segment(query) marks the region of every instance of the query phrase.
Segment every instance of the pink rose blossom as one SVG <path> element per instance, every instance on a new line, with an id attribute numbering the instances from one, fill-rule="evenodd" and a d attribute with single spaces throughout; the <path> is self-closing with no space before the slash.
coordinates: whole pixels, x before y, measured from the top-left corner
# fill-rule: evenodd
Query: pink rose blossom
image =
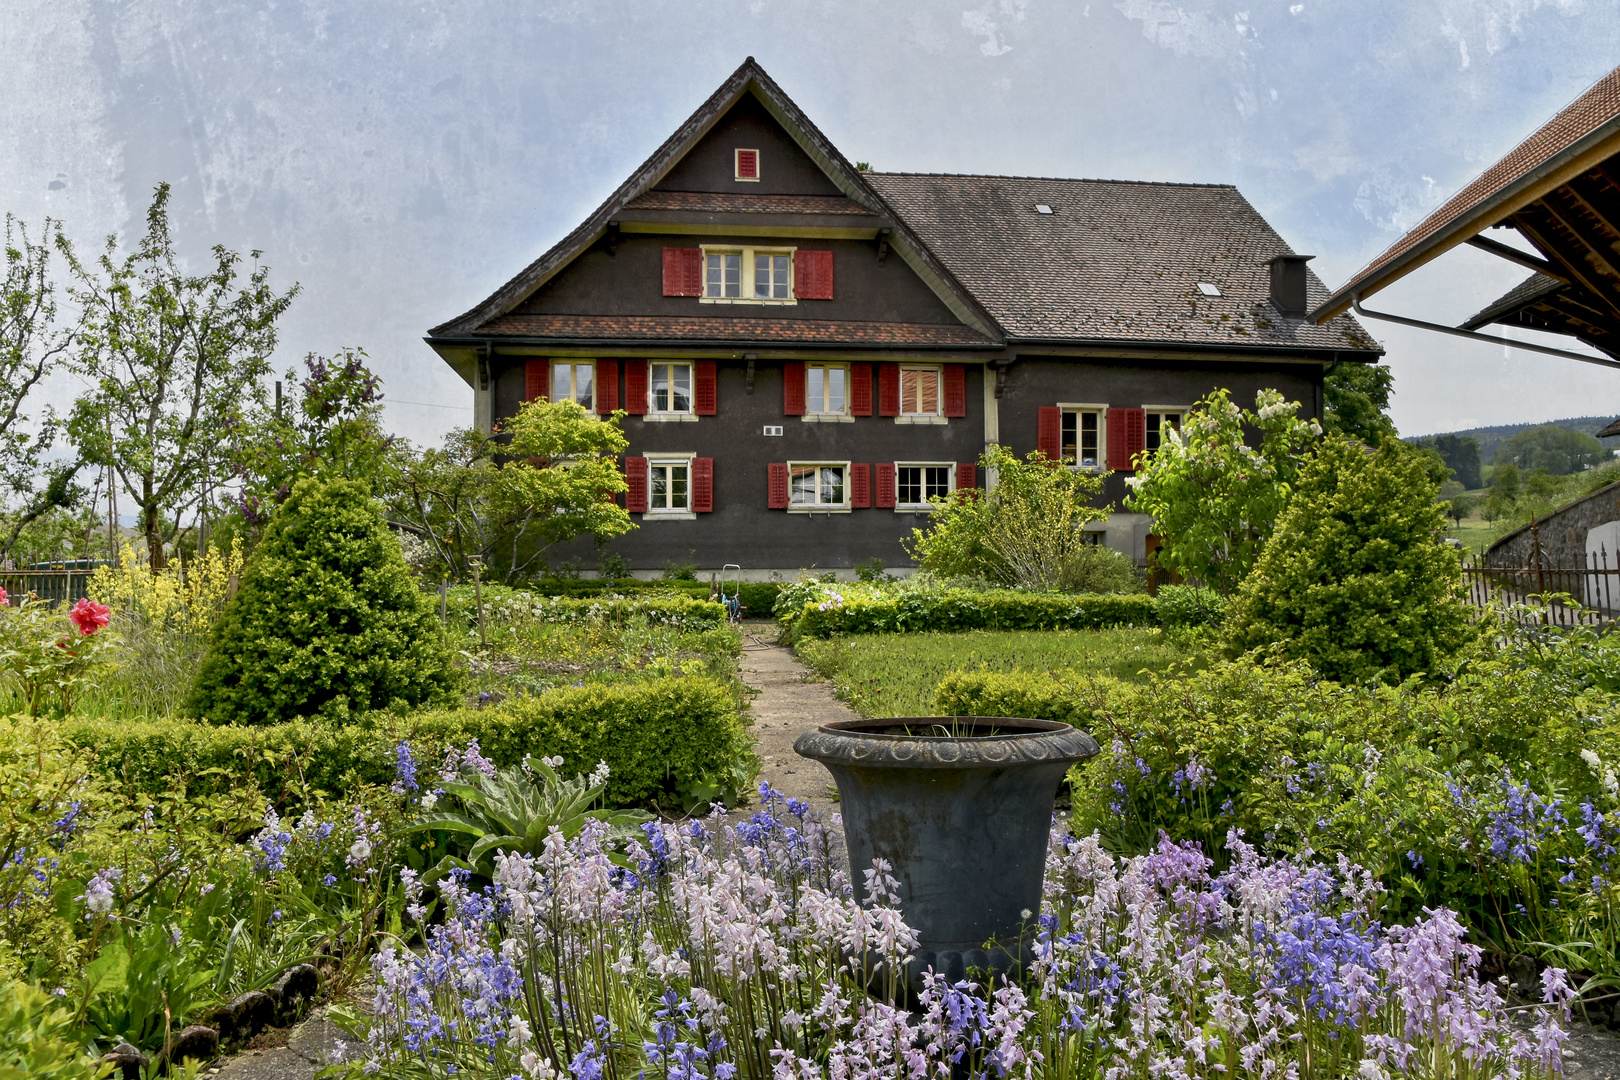
<path id="1" fill-rule="evenodd" d="M 93 635 L 100 629 L 108 625 L 110 618 L 110 610 L 108 606 L 96 603 L 88 598 L 81 598 L 69 612 L 69 617 L 82 636 L 87 637 Z"/>
<path id="2" fill-rule="evenodd" d="M 9 593 L 2 587 L 0 587 L 0 606 L 9 606 Z"/>

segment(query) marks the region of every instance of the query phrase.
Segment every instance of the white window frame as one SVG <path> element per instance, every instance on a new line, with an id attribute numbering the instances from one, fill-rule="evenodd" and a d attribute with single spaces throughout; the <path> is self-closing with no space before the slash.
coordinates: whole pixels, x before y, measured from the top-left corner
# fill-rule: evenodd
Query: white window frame
<path id="1" fill-rule="evenodd" d="M 693 461 L 697 455 L 692 451 L 682 452 L 659 452 L 645 454 L 648 464 L 647 510 L 642 516 L 644 521 L 696 520 L 698 516 L 692 508 L 694 493 Z M 653 508 L 653 472 L 660 467 L 678 466 L 687 469 L 686 507 L 682 509 Z"/>
<path id="2" fill-rule="evenodd" d="M 703 272 L 703 294 L 699 298 L 700 303 L 792 306 L 797 304 L 795 255 L 797 248 L 777 245 L 701 245 Z M 754 297 L 754 260 L 757 255 L 786 256 L 788 261 L 787 298 Z M 711 296 L 707 294 L 708 282 L 708 260 L 711 255 L 726 255 L 735 254 L 740 256 L 739 297 Z"/>
<path id="3" fill-rule="evenodd" d="M 803 514 L 828 513 L 851 513 L 851 460 L 792 460 L 788 462 L 789 512 Z M 843 501 L 839 503 L 819 503 L 809 504 L 793 502 L 793 470 L 805 467 L 820 468 L 835 467 L 843 469 Z M 820 476 L 818 471 L 817 478 L 817 496 L 820 496 Z"/>
<path id="4" fill-rule="evenodd" d="M 570 384 L 573 389 L 568 399 L 577 401 L 577 376 L 572 369 L 580 367 L 589 367 L 591 372 L 592 404 L 583 406 L 589 411 L 595 411 L 596 396 L 599 388 L 597 380 L 597 365 L 595 360 L 583 360 L 571 358 L 552 358 L 549 363 L 547 394 L 548 400 L 555 401 L 556 379 L 559 367 L 570 367 Z"/>
<path id="5" fill-rule="evenodd" d="M 900 496 L 901 483 L 900 470 L 908 468 L 920 468 L 924 469 L 942 467 L 946 469 L 947 477 L 947 500 L 957 489 L 956 463 L 939 461 L 896 461 L 895 466 L 896 472 L 895 489 L 896 499 L 895 512 L 913 513 L 933 511 L 936 507 L 925 499 L 920 502 L 902 502 Z M 926 473 L 923 478 L 923 489 L 926 493 Z"/>
<path id="6" fill-rule="evenodd" d="M 948 422 L 944 414 L 944 366 L 940 364 L 915 364 L 901 363 L 899 373 L 899 414 L 894 418 L 897 424 L 944 424 Z M 904 392 L 904 376 L 907 371 L 933 371 L 936 376 L 936 411 L 932 413 L 906 412 L 906 402 Z"/>
<path id="7" fill-rule="evenodd" d="M 800 420 L 809 423 L 830 423 L 853 422 L 850 363 L 812 361 L 805 364 L 805 411 Z M 815 408 L 817 397 L 813 390 L 813 381 L 818 370 L 823 373 L 823 385 L 825 385 L 825 371 L 836 368 L 844 372 L 844 401 L 841 411 L 821 411 Z M 821 400 L 826 399 L 823 393 Z"/>
<path id="8" fill-rule="evenodd" d="M 1079 460 L 1078 447 L 1079 428 L 1077 420 L 1077 450 L 1076 459 L 1069 467 L 1079 470 L 1102 471 L 1106 470 L 1107 454 L 1107 413 L 1109 408 L 1106 404 L 1092 403 L 1067 403 L 1061 402 L 1057 404 L 1060 410 L 1059 449 L 1062 453 L 1062 415 L 1085 413 L 1095 413 L 1097 417 L 1097 459 L 1095 465 L 1086 465 Z"/>
<path id="9" fill-rule="evenodd" d="M 1152 405 L 1142 406 L 1145 415 L 1144 424 L 1144 449 L 1151 454 L 1154 448 L 1147 447 L 1148 426 L 1145 418 L 1155 415 L 1160 416 L 1162 425 L 1162 417 L 1166 414 L 1175 414 L 1179 416 L 1177 430 L 1183 430 L 1188 416 L 1192 406 Z M 1163 436 L 1161 427 L 1161 446 Z"/>
<path id="10" fill-rule="evenodd" d="M 696 364 L 690 360 L 649 360 L 647 372 L 647 390 L 646 411 L 643 415 L 644 422 L 696 422 L 698 418 L 694 411 L 696 391 Z M 685 366 L 688 370 L 688 407 L 683 410 L 656 408 L 655 387 L 655 368 L 661 366 Z"/>
<path id="11" fill-rule="evenodd" d="M 734 147 L 734 180 L 738 182 L 760 182 L 762 171 L 762 153 L 758 148 Z M 755 175 L 751 177 L 743 177 L 740 172 L 740 155 L 745 152 L 754 153 L 755 167 Z"/>

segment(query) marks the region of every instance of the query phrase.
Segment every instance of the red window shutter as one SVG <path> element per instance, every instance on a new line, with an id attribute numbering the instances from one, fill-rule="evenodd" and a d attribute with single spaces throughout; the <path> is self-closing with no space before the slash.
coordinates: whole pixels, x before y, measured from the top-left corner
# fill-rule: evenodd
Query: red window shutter
<path id="1" fill-rule="evenodd" d="M 618 380 L 619 366 L 617 360 L 597 360 L 596 367 L 595 405 L 598 413 L 604 415 L 610 414 L 617 409 L 619 397 Z"/>
<path id="2" fill-rule="evenodd" d="M 550 390 L 549 384 L 550 370 L 550 362 L 546 359 L 528 359 L 525 364 L 525 384 L 524 401 L 528 402 L 543 398 L 549 398 Z"/>
<path id="3" fill-rule="evenodd" d="M 628 360 L 625 365 L 625 411 L 631 415 L 643 415 L 647 412 L 649 372 L 648 361 L 642 360 Z"/>
<path id="4" fill-rule="evenodd" d="M 1133 456 L 1145 447 L 1145 409 L 1109 408 L 1107 415 L 1107 449 L 1106 454 L 1107 468 L 1113 471 L 1133 471 Z"/>
<path id="5" fill-rule="evenodd" d="M 759 151 L 751 149 L 736 149 L 735 154 L 736 179 L 759 179 Z"/>
<path id="6" fill-rule="evenodd" d="M 943 366 L 944 386 L 944 415 L 949 418 L 961 418 L 967 416 L 967 408 L 965 378 L 965 364 L 947 364 Z"/>
<path id="7" fill-rule="evenodd" d="M 702 296 L 703 268 L 702 251 L 698 248 L 681 248 L 665 247 L 663 251 L 663 296 Z"/>
<path id="8" fill-rule="evenodd" d="M 713 490 L 714 460 L 710 458 L 694 458 L 692 462 L 691 483 L 691 509 L 698 513 L 707 513 L 713 511 Z"/>
<path id="9" fill-rule="evenodd" d="M 1129 461 L 1134 462 L 1136 455 L 1145 450 L 1145 410 L 1140 408 L 1127 410 L 1127 442 L 1129 454 Z"/>
<path id="10" fill-rule="evenodd" d="M 854 363 L 850 365 L 849 390 L 850 414 L 854 416 L 872 416 L 872 365 L 868 363 Z"/>
<path id="11" fill-rule="evenodd" d="M 871 504 L 870 475 L 870 466 L 865 463 L 852 463 L 850 467 L 850 508 L 870 508 Z"/>
<path id="12" fill-rule="evenodd" d="M 956 490 L 972 489 L 977 487 L 977 468 L 975 463 L 964 462 L 956 464 Z"/>
<path id="13" fill-rule="evenodd" d="M 1043 406 L 1038 409 L 1037 449 L 1051 461 L 1057 461 L 1061 454 L 1061 409 L 1056 406 Z"/>
<path id="14" fill-rule="evenodd" d="M 890 461 L 875 464 L 876 477 L 875 488 L 875 505 L 879 508 L 893 508 L 896 504 L 896 465 Z"/>
<path id="15" fill-rule="evenodd" d="M 803 416 L 806 411 L 806 371 L 804 362 L 788 361 L 784 366 L 784 416 Z"/>
<path id="16" fill-rule="evenodd" d="M 648 459 L 644 457 L 626 457 L 625 462 L 625 474 L 627 483 L 626 510 L 631 513 L 646 513 L 648 509 L 649 477 L 649 466 Z"/>
<path id="17" fill-rule="evenodd" d="M 699 360 L 694 363 L 694 395 L 693 410 L 696 415 L 717 415 L 717 385 L 716 360 Z"/>
<path id="18" fill-rule="evenodd" d="M 878 396 L 879 416 L 898 416 L 900 412 L 899 364 L 891 362 L 882 362 L 877 365 L 879 387 Z"/>
<path id="19" fill-rule="evenodd" d="M 768 468 L 768 508 L 777 509 L 786 509 L 789 505 L 789 467 L 787 463 L 769 463 Z"/>
<path id="20" fill-rule="evenodd" d="M 797 250 L 795 254 L 794 271 L 795 280 L 794 293 L 797 298 L 831 300 L 833 296 L 833 251 Z"/>

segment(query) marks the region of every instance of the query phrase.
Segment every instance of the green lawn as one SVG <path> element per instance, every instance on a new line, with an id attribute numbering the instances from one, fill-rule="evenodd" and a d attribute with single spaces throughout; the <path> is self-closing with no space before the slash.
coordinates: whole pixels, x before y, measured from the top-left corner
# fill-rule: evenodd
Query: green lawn
<path id="1" fill-rule="evenodd" d="M 865 717 L 934 715 L 934 688 L 948 672 L 965 670 L 1062 672 L 1073 669 L 1137 681 L 1146 673 L 1158 673 L 1185 661 L 1202 667 L 1201 651 L 1189 635 L 1152 628 L 1128 628 L 1112 630 L 1056 631 L 976 631 L 960 633 L 886 634 L 803 641 L 796 648 L 799 658 L 834 686 L 837 696 Z"/>

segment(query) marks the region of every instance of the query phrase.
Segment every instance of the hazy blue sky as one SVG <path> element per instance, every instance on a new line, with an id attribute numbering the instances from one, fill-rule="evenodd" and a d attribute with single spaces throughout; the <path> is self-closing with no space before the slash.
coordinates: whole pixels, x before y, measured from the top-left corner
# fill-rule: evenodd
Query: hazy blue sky
<path id="1" fill-rule="evenodd" d="M 260 248 L 277 281 L 306 289 L 285 321 L 280 368 L 311 350 L 364 346 L 386 381 L 393 427 L 424 441 L 470 418 L 470 394 L 419 339 L 427 327 L 468 308 L 573 227 L 747 55 L 753 54 L 848 156 L 882 169 L 1233 182 L 1334 286 L 1620 60 L 1620 5 L 1610 0 L 1081 0 L 661 2 L 657 0 L 484 0 L 464 3 L 186 0 L 3 0 L 0 4 L 0 206 L 28 219 L 61 217 L 81 244 L 137 228 L 155 183 L 174 184 L 174 218 L 186 249 Z M 1397 377 L 1396 421 L 1405 433 L 1620 410 L 1620 373 L 1373 323 Z M 1461 251 L 1379 296 L 1383 307 L 1455 323 L 1518 281 L 1524 271 L 1478 252 Z"/>

